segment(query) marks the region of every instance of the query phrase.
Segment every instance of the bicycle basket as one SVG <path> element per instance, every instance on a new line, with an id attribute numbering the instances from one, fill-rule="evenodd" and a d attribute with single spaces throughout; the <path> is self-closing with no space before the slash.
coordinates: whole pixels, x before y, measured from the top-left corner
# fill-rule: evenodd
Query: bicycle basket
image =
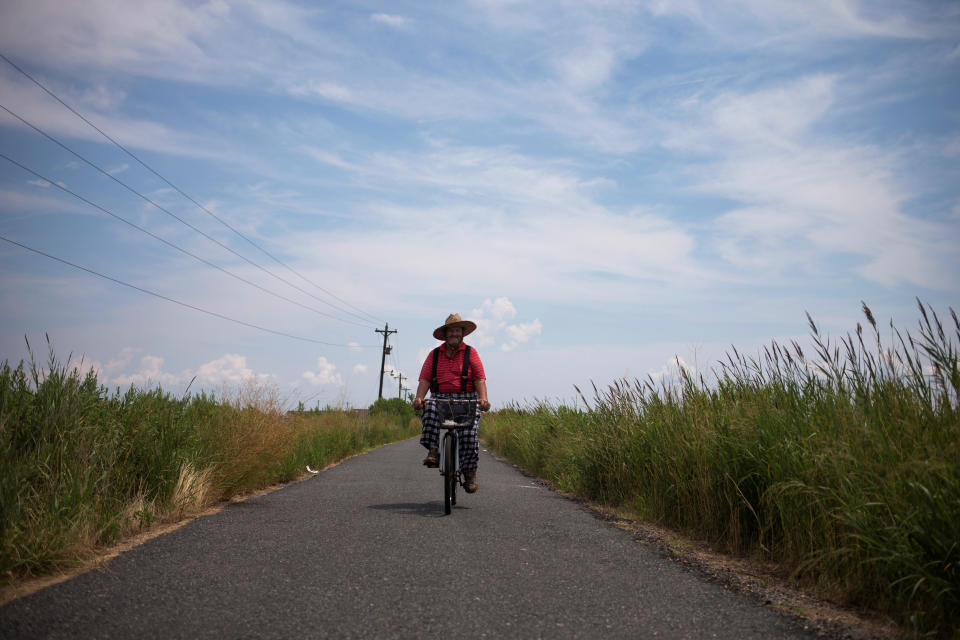
<path id="1" fill-rule="evenodd" d="M 472 426 L 475 419 L 477 402 L 445 402 L 441 399 L 436 400 L 436 409 L 441 425 L 450 426 L 451 422 L 458 426 L 465 427 Z"/>

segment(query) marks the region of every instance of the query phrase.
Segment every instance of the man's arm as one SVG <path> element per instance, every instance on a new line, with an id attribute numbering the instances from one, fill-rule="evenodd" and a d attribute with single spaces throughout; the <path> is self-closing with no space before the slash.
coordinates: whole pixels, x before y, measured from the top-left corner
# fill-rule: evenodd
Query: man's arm
<path id="1" fill-rule="evenodd" d="M 426 394 L 430 387 L 430 381 L 421 379 L 419 381 L 413 405 L 414 410 L 419 410 L 423 408 L 423 401 Z"/>
<path id="2" fill-rule="evenodd" d="M 473 382 L 478 395 L 478 401 L 482 411 L 488 411 L 491 406 L 487 396 L 486 379 L 478 379 Z"/>

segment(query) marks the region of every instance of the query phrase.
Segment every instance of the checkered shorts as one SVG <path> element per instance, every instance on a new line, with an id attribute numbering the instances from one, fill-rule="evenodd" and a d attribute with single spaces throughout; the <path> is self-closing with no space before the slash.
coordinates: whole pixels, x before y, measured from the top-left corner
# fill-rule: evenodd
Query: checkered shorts
<path id="1" fill-rule="evenodd" d="M 481 412 L 478 404 L 472 428 L 457 429 L 459 457 L 462 471 L 477 471 L 479 456 L 479 445 L 477 434 Z M 427 449 L 439 447 L 440 420 L 435 407 L 432 403 L 424 406 L 421 418 L 423 427 L 420 443 Z M 432 398 L 464 399 L 475 400 L 479 397 L 476 392 L 468 392 L 464 393 L 442 393 L 432 394 Z"/>

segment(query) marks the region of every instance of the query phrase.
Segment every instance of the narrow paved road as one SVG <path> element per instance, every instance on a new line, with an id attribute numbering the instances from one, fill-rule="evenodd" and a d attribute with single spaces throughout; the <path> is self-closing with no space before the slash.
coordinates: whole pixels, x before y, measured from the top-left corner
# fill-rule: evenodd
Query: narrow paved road
<path id="1" fill-rule="evenodd" d="M 460 503 L 451 516 L 442 516 L 440 475 L 419 465 L 424 452 L 413 439 L 355 457 L 308 480 L 229 507 L 155 539 L 110 561 L 104 570 L 93 571 L 0 607 L 0 638 L 529 638 L 813 638 L 794 622 L 684 570 L 623 531 L 596 518 L 583 506 L 547 490 L 488 454 L 481 454 L 480 491 L 473 495 L 459 494 Z"/>

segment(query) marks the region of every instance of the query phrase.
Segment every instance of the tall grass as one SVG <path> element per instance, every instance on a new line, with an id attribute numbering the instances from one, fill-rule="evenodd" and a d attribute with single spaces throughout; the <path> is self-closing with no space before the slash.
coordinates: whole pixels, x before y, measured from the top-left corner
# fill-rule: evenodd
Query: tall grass
<path id="1" fill-rule="evenodd" d="M 418 431 L 415 424 L 390 415 L 370 418 L 346 410 L 285 415 L 274 390 L 253 384 L 218 397 L 204 393 L 177 398 L 158 388 L 108 392 L 92 371 L 82 376 L 70 362 L 58 362 L 51 347 L 46 368 L 39 367 L 31 351 L 29 362 L 13 367 L 4 361 L 0 369 L 0 583 L 43 573 L 84 560 L 96 549 L 136 532 L 155 521 L 174 522 L 224 499 L 300 476 L 306 465 L 322 466 L 377 445 L 412 436 Z"/>
<path id="2" fill-rule="evenodd" d="M 646 518 L 709 540 L 731 552 L 756 555 L 778 563 L 797 579 L 841 600 L 890 615 L 916 635 L 951 636 L 960 625 L 960 360 L 960 324 L 953 309 L 946 329 L 933 310 L 919 303 L 921 317 L 915 337 L 891 327 L 891 343 L 885 345 L 870 309 L 863 305 L 868 324 L 834 343 L 809 319 L 814 351 L 809 355 L 795 342 L 787 347 L 772 342 L 756 359 L 732 350 L 709 384 L 681 370 L 678 384 L 668 385 L 651 380 L 621 380 L 583 400 L 586 408 L 542 404 L 498 412 L 484 420 L 481 435 L 488 444 L 516 463 L 556 483 L 561 488 L 610 505 L 626 507 Z"/>

